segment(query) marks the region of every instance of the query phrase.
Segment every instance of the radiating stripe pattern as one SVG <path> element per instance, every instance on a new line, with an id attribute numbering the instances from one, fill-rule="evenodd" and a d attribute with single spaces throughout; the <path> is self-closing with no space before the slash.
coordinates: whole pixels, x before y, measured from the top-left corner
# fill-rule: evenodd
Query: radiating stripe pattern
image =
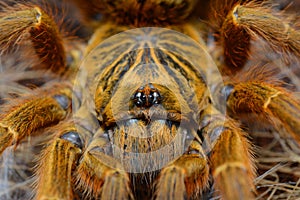
<path id="1" fill-rule="evenodd" d="M 133 172 L 143 172 L 157 170 L 181 155 L 187 150 L 189 143 L 196 135 L 200 113 L 208 104 L 210 96 L 207 86 L 206 71 L 211 63 L 205 50 L 201 45 L 186 35 L 170 29 L 149 27 L 130 30 L 120 33 L 105 40 L 89 53 L 81 68 L 81 75 L 77 77 L 77 82 L 84 82 L 91 92 L 91 104 L 95 105 L 95 109 L 101 126 L 109 136 L 112 147 L 111 153 L 117 160 L 121 160 L 127 170 Z M 148 108 L 138 107 L 134 104 L 133 97 L 136 91 L 147 84 L 152 84 L 161 96 L 161 102 Z"/>

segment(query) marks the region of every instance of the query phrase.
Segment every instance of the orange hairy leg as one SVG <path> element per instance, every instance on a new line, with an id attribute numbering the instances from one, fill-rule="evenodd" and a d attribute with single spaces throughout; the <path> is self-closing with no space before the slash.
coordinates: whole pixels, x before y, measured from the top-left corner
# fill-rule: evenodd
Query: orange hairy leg
<path id="1" fill-rule="evenodd" d="M 156 199 L 174 199 L 197 198 L 201 193 L 208 185 L 209 170 L 207 160 L 204 154 L 200 143 L 194 140 L 190 146 L 188 152 L 180 157 L 176 160 L 164 167 L 160 173 L 159 177 L 156 184 L 156 189 L 155 193 Z"/>
<path id="2" fill-rule="evenodd" d="M 73 192 L 74 186 L 72 176 L 78 160 L 82 152 L 83 143 L 77 131 L 76 127 L 71 123 L 64 123 L 64 124 L 56 126 L 55 139 L 51 141 L 45 149 L 40 159 L 39 165 L 37 170 L 36 195 L 35 199 L 44 200 L 50 199 L 53 200 L 70 200 L 75 198 Z"/>
<path id="3" fill-rule="evenodd" d="M 217 190 L 218 188 L 224 199 L 254 199 L 254 192 L 255 190 L 253 180 L 254 182 L 254 175 L 252 167 L 251 156 L 249 152 L 249 145 L 243 133 L 239 130 L 237 126 L 231 125 L 231 129 L 227 127 L 222 131 L 221 135 L 212 152 L 211 160 L 212 164 L 212 172 L 215 182 Z"/>
<path id="4" fill-rule="evenodd" d="M 220 192 L 223 198 L 228 200 L 235 199 L 254 199 L 254 178 L 255 176 L 252 158 L 250 146 L 244 134 L 235 122 L 226 119 L 212 107 L 208 107 L 203 113 L 201 133 L 205 139 L 203 144 L 204 150 L 210 153 L 211 171 L 215 184 L 216 189 Z"/>
<path id="5" fill-rule="evenodd" d="M 17 49 L 19 45 L 25 44 L 29 40 L 36 53 L 42 64 L 34 67 L 40 69 L 50 70 L 58 74 L 64 73 L 66 64 L 65 55 L 65 51 L 62 43 L 62 39 L 59 32 L 58 28 L 53 19 L 37 6 L 21 5 L 17 5 L 13 7 L 8 6 L 4 8 L 5 12 L 1 13 L 0 18 L 0 27 L 1 31 L 0 38 L 1 53 L 10 52 Z M 33 56 L 31 55 L 24 55 L 26 52 L 22 53 L 25 57 L 28 56 Z"/>
<path id="6" fill-rule="evenodd" d="M 282 89 L 266 83 L 258 82 L 246 82 L 244 83 L 239 83 L 234 86 L 228 86 L 232 87 L 228 97 L 227 104 L 228 109 L 234 114 L 236 115 L 248 113 L 253 113 L 257 115 L 263 115 L 267 119 L 271 120 L 275 118 L 279 119 L 282 125 L 300 145 L 300 109 L 299 102 L 296 101 L 291 94 L 286 91 Z"/>
<path id="7" fill-rule="evenodd" d="M 251 2 L 239 4 L 234 1 L 222 1 L 227 3 L 227 5 L 217 0 L 216 0 L 211 4 L 215 7 L 215 11 L 211 18 L 212 22 L 217 21 L 216 27 L 220 32 L 221 43 L 223 46 L 225 63 L 235 71 L 242 67 L 248 59 L 250 52 L 250 40 L 260 37 L 267 41 L 276 52 L 284 53 L 286 60 L 290 52 L 298 57 L 300 56 L 300 32 L 293 28 L 288 21 L 284 20 L 282 15 L 274 15 L 268 4 L 260 4 Z"/>
<path id="8" fill-rule="evenodd" d="M 50 88 L 46 89 L 38 89 L 36 94 L 32 94 L 26 97 L 18 99 L 16 104 L 8 104 L 4 109 L 4 114 L 1 115 L 0 120 L 0 154 L 9 146 L 13 144 L 17 145 L 20 140 L 27 136 L 29 136 L 37 130 L 41 128 L 53 125 L 63 119 L 67 116 L 71 109 L 71 100 L 72 92 L 67 85 L 62 84 L 58 88 L 54 90 Z"/>
<path id="9" fill-rule="evenodd" d="M 116 160 L 112 157 L 103 153 L 107 151 L 106 147 L 108 147 L 108 135 L 104 133 L 100 129 L 96 135 L 94 136 L 92 141 L 87 148 L 81 159 L 76 171 L 76 182 L 77 186 L 76 188 L 82 191 L 84 196 L 91 197 L 95 198 L 95 199 L 99 198 L 103 200 L 118 199 L 133 199 L 133 195 L 130 186 L 130 182 L 128 173 L 123 170 L 123 166 Z"/>

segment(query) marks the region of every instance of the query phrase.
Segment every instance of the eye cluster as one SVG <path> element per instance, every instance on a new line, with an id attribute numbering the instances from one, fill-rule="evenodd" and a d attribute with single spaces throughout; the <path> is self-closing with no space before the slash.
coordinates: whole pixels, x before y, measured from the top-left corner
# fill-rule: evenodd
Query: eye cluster
<path id="1" fill-rule="evenodd" d="M 155 88 L 152 84 L 148 84 L 146 85 L 141 87 L 137 90 L 133 96 L 133 100 L 134 102 L 137 107 L 141 107 L 148 108 L 154 105 L 157 105 L 161 103 L 162 98 L 157 88 Z"/>

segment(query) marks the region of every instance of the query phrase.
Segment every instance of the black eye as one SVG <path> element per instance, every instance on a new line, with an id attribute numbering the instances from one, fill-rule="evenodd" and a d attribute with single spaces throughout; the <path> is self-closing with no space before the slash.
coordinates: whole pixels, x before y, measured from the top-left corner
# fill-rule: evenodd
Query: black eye
<path id="1" fill-rule="evenodd" d="M 136 106 L 140 107 L 144 105 L 143 94 L 144 93 L 138 92 L 134 95 L 134 101 L 136 105 Z"/>
<path id="2" fill-rule="evenodd" d="M 153 104 L 160 104 L 161 102 L 161 95 L 157 92 L 153 92 L 153 96 L 152 94 L 153 98 L 152 102 L 153 100 Z"/>

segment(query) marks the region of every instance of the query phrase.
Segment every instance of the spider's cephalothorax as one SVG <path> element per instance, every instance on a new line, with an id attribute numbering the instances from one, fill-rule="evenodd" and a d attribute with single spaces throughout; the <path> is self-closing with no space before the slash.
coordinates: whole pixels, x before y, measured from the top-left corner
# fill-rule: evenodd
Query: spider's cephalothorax
<path id="1" fill-rule="evenodd" d="M 239 127 L 238 121 L 251 123 L 248 117 L 252 115 L 264 123 L 272 124 L 278 132 L 288 132 L 296 144 L 300 145 L 300 104 L 284 86 L 285 79 L 274 81 L 273 75 L 258 67 L 268 58 L 255 55 L 251 43 L 255 39 L 261 42 L 272 56 L 280 54 L 282 63 L 291 63 L 300 57 L 300 33 L 265 4 L 254 1 L 225 1 L 211 0 L 209 11 L 203 11 L 201 16 L 210 13 L 204 22 L 198 19 L 204 0 L 93 0 L 89 1 L 73 0 L 82 14 L 82 23 L 95 30 L 88 42 L 71 42 L 64 40 L 52 17 L 40 7 L 30 4 L 3 5 L 0 21 L 0 54 L 3 65 L 3 90 L 1 94 L 0 137 L 0 153 L 7 152 L 10 146 L 15 145 L 17 151 L 27 137 L 34 145 L 31 149 L 37 169 L 27 172 L 34 175 L 35 184 L 31 188 L 35 199 L 196 199 L 210 197 L 207 193 L 210 186 L 215 197 L 219 195 L 224 199 L 254 199 L 256 194 L 254 185 L 255 169 L 252 154 L 252 147 L 248 141 L 246 132 Z M 254 74 L 242 72 L 246 68 L 250 70 L 254 64 L 256 71 L 263 73 L 253 78 Z M 21 198 L 23 190 L 19 189 L 9 197 Z M 17 78 L 10 78 L 10 70 L 15 70 Z M 7 179 L 2 188 L 9 188 Z M 294 82 L 288 78 L 290 86 Z"/>

